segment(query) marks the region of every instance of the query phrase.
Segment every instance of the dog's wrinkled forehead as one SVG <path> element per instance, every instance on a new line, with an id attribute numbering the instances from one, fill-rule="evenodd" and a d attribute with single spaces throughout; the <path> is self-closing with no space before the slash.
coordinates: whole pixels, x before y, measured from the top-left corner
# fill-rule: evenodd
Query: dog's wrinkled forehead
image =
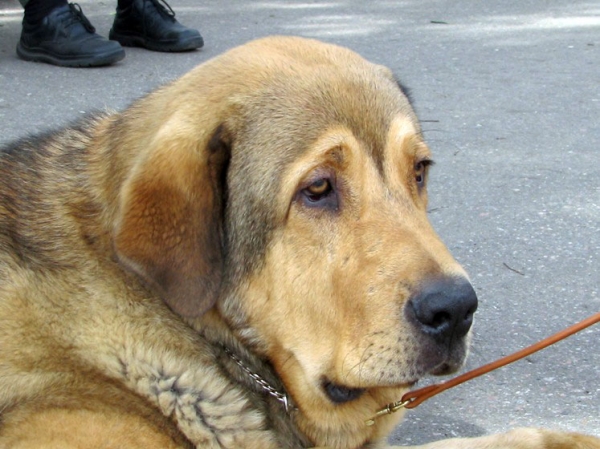
<path id="1" fill-rule="evenodd" d="M 376 166 L 382 171 L 385 163 L 384 152 L 389 127 L 393 119 L 401 115 L 409 118 L 419 130 L 416 117 L 407 97 L 396 80 L 374 66 L 368 65 L 364 71 L 331 70 L 331 67 L 317 68 L 309 73 L 289 74 L 264 85 L 242 109 L 242 122 L 234 142 L 228 180 L 229 195 L 227 204 L 229 247 L 230 256 L 239 259 L 229 266 L 240 268 L 246 274 L 256 267 L 256 263 L 262 259 L 272 230 L 276 227 L 274 208 L 282 175 L 288 166 L 308 151 L 319 137 L 330 130 L 342 127 L 349 130 L 370 154 Z"/>
<path id="2" fill-rule="evenodd" d="M 281 169 L 308 151 L 319 137 L 335 128 L 344 128 L 350 131 L 372 157 L 379 168 L 384 164 L 384 150 L 391 121 L 399 115 L 410 117 L 418 130 L 417 119 L 407 98 L 395 80 L 372 70 L 357 73 L 353 71 L 333 71 L 329 67 L 289 76 L 264 87 L 258 95 L 251 110 L 246 117 L 244 135 L 247 144 L 261 147 L 240 152 L 239 157 L 248 160 L 244 165 L 271 170 L 273 165 Z M 274 174 L 266 172 L 258 174 L 262 180 Z M 254 162 L 249 158 L 258 158 Z"/>
<path id="3" fill-rule="evenodd" d="M 383 156 L 388 131 L 391 121 L 399 115 L 404 115 L 413 121 L 418 130 L 418 122 L 408 99 L 397 81 L 373 71 L 340 73 L 329 70 L 315 70 L 308 78 L 305 73 L 279 81 L 265 87 L 257 97 L 261 108 L 253 108 L 246 121 L 247 137 L 257 143 L 267 145 L 272 151 L 260 152 L 259 156 L 279 165 L 294 161 L 297 157 L 311 148 L 311 144 L 320 136 L 334 128 L 343 127 L 349 130 L 373 157 L 378 166 L 384 163 Z M 271 143 L 277 144 L 270 148 Z"/>

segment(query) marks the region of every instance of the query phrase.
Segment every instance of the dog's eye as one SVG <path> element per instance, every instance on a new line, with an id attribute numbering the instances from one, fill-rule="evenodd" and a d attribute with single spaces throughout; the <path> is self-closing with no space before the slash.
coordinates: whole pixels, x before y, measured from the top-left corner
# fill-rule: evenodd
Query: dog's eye
<path id="1" fill-rule="evenodd" d="M 427 167 L 433 164 L 432 160 L 425 159 L 420 161 L 415 164 L 415 180 L 419 188 L 423 187 L 426 179 Z"/>
<path id="2" fill-rule="evenodd" d="M 333 209 L 337 209 L 338 205 L 337 195 L 333 187 L 332 182 L 329 178 L 320 178 L 309 185 L 301 191 L 305 204 L 310 207 L 323 207 Z"/>
<path id="3" fill-rule="evenodd" d="M 327 179 L 320 179 L 315 182 L 306 188 L 307 193 L 311 196 L 317 199 L 326 194 L 331 190 L 331 182 Z"/>

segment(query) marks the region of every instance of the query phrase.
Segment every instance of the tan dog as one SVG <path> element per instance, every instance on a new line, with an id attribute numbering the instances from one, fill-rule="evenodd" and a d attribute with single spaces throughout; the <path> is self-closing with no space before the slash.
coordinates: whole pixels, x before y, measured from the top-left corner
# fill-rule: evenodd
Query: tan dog
<path id="1" fill-rule="evenodd" d="M 347 49 L 298 38 L 269 38 L 245 45 L 204 64 L 119 113 L 99 115 L 58 132 L 16 142 L 0 152 L 0 448 L 291 448 L 327 446 L 343 449 L 381 446 L 400 416 L 387 416 L 368 428 L 363 422 L 385 404 L 397 399 L 423 375 L 454 372 L 464 360 L 476 296 L 465 275 L 431 228 L 426 217 L 426 177 L 431 158 L 408 100 L 387 68 L 369 63 Z M 511 434 L 443 443 L 439 447 L 504 447 L 519 448 L 600 447 L 595 438 L 521 429 Z"/>

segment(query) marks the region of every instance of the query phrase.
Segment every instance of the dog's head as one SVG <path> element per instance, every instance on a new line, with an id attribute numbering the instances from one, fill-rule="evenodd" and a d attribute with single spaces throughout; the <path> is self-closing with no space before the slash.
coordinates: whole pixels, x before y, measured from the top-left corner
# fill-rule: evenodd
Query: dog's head
<path id="1" fill-rule="evenodd" d="M 136 165 L 131 168 L 120 197 L 121 211 L 115 227 L 115 245 L 122 260 L 155 286 L 174 310 L 185 316 L 199 315 L 214 305 L 240 339 L 271 362 L 299 409 L 296 418 L 299 426 L 318 446 L 355 447 L 386 434 L 397 420 L 388 417 L 370 429 L 363 424 L 376 409 L 396 399 L 423 375 L 451 373 L 461 365 L 467 353 L 467 336 L 478 300 L 462 268 L 456 263 L 428 222 L 426 185 L 431 158 L 410 103 L 388 69 L 370 63 L 346 49 L 298 38 L 270 38 L 247 44 L 197 68 L 172 85 L 142 101 L 158 112 L 143 123 L 151 131 Z"/>

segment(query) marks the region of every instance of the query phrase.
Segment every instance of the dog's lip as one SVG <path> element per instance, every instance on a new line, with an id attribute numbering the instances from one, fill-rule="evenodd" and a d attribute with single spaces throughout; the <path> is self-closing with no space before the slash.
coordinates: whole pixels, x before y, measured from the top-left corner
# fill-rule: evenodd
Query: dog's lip
<path id="1" fill-rule="evenodd" d="M 444 363 L 431 370 L 430 375 L 437 376 L 442 376 L 446 375 L 451 374 L 457 371 L 458 370 L 454 368 L 447 363 Z"/>
<path id="2" fill-rule="evenodd" d="M 352 386 L 330 381 L 327 378 L 323 377 L 321 381 L 321 387 L 328 397 L 330 397 L 332 392 L 340 393 L 349 397 L 354 396 L 357 398 L 367 391 L 383 388 L 405 389 L 409 389 L 413 387 L 422 379 L 416 378 L 394 383 L 386 383 L 364 384 L 360 386 Z M 345 401 L 333 401 L 336 402 L 347 402 Z"/>
<path id="3" fill-rule="evenodd" d="M 394 385 L 394 388 L 409 390 L 413 389 L 418 383 L 420 379 L 414 379 L 416 380 L 411 380 L 406 382 L 402 382 L 401 384 Z"/>
<path id="4" fill-rule="evenodd" d="M 403 389 L 410 390 L 424 378 L 435 376 L 446 376 L 456 373 L 463 366 L 462 362 L 449 359 L 445 359 L 435 366 L 413 371 L 409 377 L 402 378 L 389 382 L 363 382 L 356 384 L 335 381 L 326 375 L 320 376 L 320 386 L 321 390 L 328 398 L 332 402 L 337 404 L 350 402 L 362 396 L 364 392 L 385 388 Z"/>
<path id="5" fill-rule="evenodd" d="M 357 399 L 363 395 L 366 389 L 361 387 L 351 387 L 335 383 L 325 378 L 322 381 L 322 389 L 330 401 L 336 404 L 340 404 L 353 401 Z"/>
<path id="6" fill-rule="evenodd" d="M 412 388 L 413 387 L 419 382 L 419 379 L 417 379 L 412 381 L 411 381 L 405 384 L 399 385 L 402 387 Z"/>
<path id="7" fill-rule="evenodd" d="M 451 375 L 459 371 L 462 367 L 464 363 L 455 363 L 447 361 L 441 363 L 434 368 L 430 370 L 428 374 L 432 376 L 444 376 Z"/>

